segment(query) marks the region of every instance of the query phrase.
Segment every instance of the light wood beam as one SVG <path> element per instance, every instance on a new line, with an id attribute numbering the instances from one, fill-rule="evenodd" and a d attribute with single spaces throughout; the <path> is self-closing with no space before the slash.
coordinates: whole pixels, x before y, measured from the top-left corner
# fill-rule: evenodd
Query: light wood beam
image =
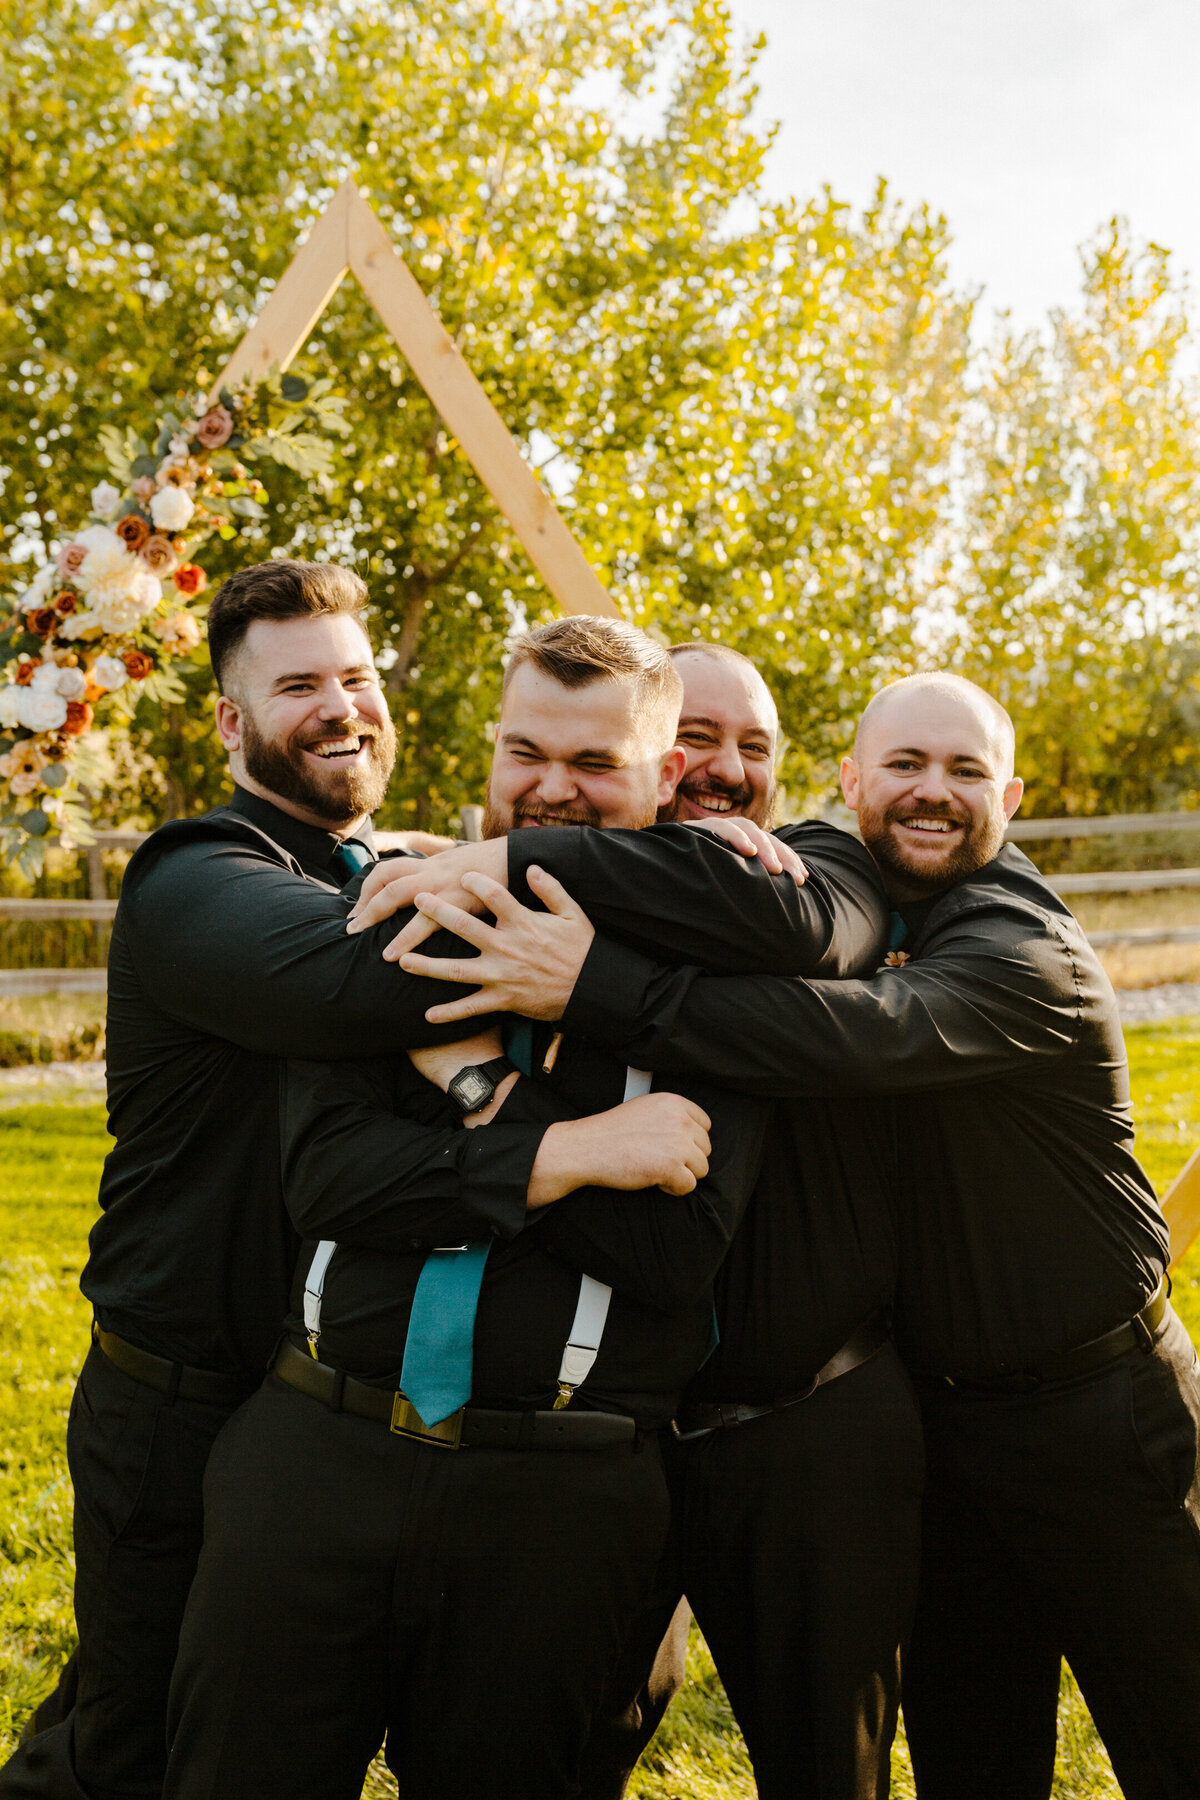
<path id="1" fill-rule="evenodd" d="M 1200 1148 L 1198 1148 L 1169 1187 L 1163 1199 L 1163 1209 L 1169 1223 L 1171 1234 L 1171 1261 L 1173 1267 L 1182 1258 L 1200 1231 Z"/>

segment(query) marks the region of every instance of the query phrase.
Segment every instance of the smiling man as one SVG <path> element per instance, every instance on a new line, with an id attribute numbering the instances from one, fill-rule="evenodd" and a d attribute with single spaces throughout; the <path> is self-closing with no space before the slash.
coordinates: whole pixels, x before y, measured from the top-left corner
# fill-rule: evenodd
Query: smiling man
<path id="1" fill-rule="evenodd" d="M 688 759 L 677 792 L 673 817 L 682 822 L 703 821 L 736 815 L 766 829 L 771 822 L 776 790 L 775 767 L 779 730 L 778 712 L 769 690 L 753 662 L 739 652 L 719 644 L 684 644 L 673 647 L 670 653 L 685 686 L 677 738 Z"/>
<path id="2" fill-rule="evenodd" d="M 342 888 L 373 855 L 369 815 L 381 800 L 394 757 L 394 735 L 362 619 L 367 589 L 348 569 L 280 559 L 231 576 L 210 607 L 209 640 L 218 685 L 217 722 L 234 785 L 231 801 L 203 818 L 167 824 L 142 846 L 127 868 L 110 951 L 107 1043 L 109 1123 L 115 1141 L 105 1166 L 82 1286 L 95 1310 L 94 1338 L 71 1409 L 67 1448 L 75 1490 L 76 1611 L 80 1648 L 37 1731 L 0 1772 L 3 1800 L 147 1800 L 160 1791 L 165 1765 L 165 1706 L 180 1622 L 201 1541 L 201 1480 L 216 1431 L 261 1380 L 280 1330 L 297 1243 L 282 1204 L 278 1096 L 284 1056 L 350 1057 L 364 1044 L 399 1050 L 459 1035 L 426 1025 L 427 993 L 370 949 L 346 937 Z M 396 1198 L 414 1240 L 435 1245 L 467 1227 L 486 1237 L 519 1232 L 545 1126 L 510 1126 L 504 1137 L 414 1126 L 407 1132 Z M 348 1189 L 338 1235 L 353 1235 L 357 1195 Z"/>

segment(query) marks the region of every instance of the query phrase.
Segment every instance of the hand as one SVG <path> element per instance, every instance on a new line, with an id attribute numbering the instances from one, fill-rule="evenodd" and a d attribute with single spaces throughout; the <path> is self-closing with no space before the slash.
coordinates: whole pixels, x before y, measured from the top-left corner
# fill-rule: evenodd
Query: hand
<path id="1" fill-rule="evenodd" d="M 554 877 L 532 864 L 527 877 L 531 889 L 550 909 L 544 915 L 525 908 L 497 883 L 480 874 L 464 874 L 461 884 L 480 907 L 494 913 L 496 925 L 490 926 L 434 894 L 422 892 L 414 898 L 431 930 L 443 926 L 480 950 L 479 958 L 443 959 L 410 952 L 398 957 L 405 972 L 463 984 L 478 984 L 476 991 L 452 1002 L 430 1008 L 425 1017 L 432 1023 L 451 1023 L 494 1011 L 516 1012 L 540 1020 L 558 1020 L 563 1014 L 595 934 L 588 918 Z M 390 960 L 396 960 L 397 939 L 383 953 Z"/>
<path id="2" fill-rule="evenodd" d="M 652 1092 L 603 1113 L 551 1125 L 543 1137 L 529 1183 L 528 1206 L 541 1207 L 581 1187 L 595 1185 L 629 1191 L 655 1186 L 677 1197 L 691 1193 L 708 1171 L 711 1119 L 698 1105 L 680 1095 Z"/>
<path id="3" fill-rule="evenodd" d="M 748 819 L 730 817 L 716 820 L 691 820 L 683 822 L 690 828 L 707 831 L 728 843 L 730 847 L 745 857 L 757 856 L 769 874 L 789 873 L 797 885 L 803 885 L 807 878 L 807 870 L 801 858 L 787 845 Z"/>
<path id="4" fill-rule="evenodd" d="M 443 896 L 467 912 L 476 913 L 483 909 L 478 899 L 460 885 L 462 876 L 469 872 L 483 873 L 507 890 L 507 843 L 503 837 L 481 844 L 464 844 L 442 852 L 429 862 L 394 859 L 379 862 L 367 873 L 358 899 L 349 916 L 347 932 L 362 932 L 401 910 L 413 907 L 418 891 Z M 428 937 L 438 927 L 427 918 L 420 917 L 411 921 L 388 948 L 393 960 Z"/>

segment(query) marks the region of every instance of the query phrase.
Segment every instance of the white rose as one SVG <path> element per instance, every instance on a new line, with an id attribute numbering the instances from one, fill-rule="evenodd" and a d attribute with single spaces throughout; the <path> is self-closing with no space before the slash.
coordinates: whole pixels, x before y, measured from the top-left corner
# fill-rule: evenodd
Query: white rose
<path id="1" fill-rule="evenodd" d="M 11 729 L 19 725 L 19 703 L 22 690 L 15 685 L 9 684 L 0 689 L 0 728 Z"/>
<path id="2" fill-rule="evenodd" d="M 181 463 L 188 459 L 190 452 L 189 437 L 180 433 L 172 437 L 169 442 L 169 448 L 172 458 Z"/>
<path id="3" fill-rule="evenodd" d="M 91 497 L 92 506 L 95 514 L 102 518 L 108 517 L 115 509 L 121 498 L 121 493 L 111 482 L 103 481 L 92 490 Z"/>
<path id="4" fill-rule="evenodd" d="M 68 666 L 57 669 L 57 691 L 67 701 L 83 699 L 88 684 L 84 673 L 77 667 Z"/>
<path id="5" fill-rule="evenodd" d="M 30 682 L 31 687 L 42 686 L 57 690 L 58 669 L 56 664 L 51 661 L 43 661 L 36 668 Z"/>
<path id="6" fill-rule="evenodd" d="M 130 596 L 145 614 L 152 611 L 158 606 L 162 598 L 162 585 L 158 578 L 147 571 L 140 571 L 133 576 L 130 586 Z"/>
<path id="7" fill-rule="evenodd" d="M 19 690 L 18 723 L 33 732 L 55 731 L 65 722 L 67 715 L 67 702 L 54 688 L 44 685 L 31 685 Z"/>
<path id="8" fill-rule="evenodd" d="M 168 532 L 183 530 L 189 522 L 195 509 L 192 499 L 181 487 L 168 486 L 160 489 L 151 499 L 150 508 L 155 527 Z"/>
<path id="9" fill-rule="evenodd" d="M 113 691 L 125 684 L 128 679 L 128 674 L 124 664 L 119 658 L 103 654 L 93 663 L 89 672 L 93 685 L 106 691 Z"/>

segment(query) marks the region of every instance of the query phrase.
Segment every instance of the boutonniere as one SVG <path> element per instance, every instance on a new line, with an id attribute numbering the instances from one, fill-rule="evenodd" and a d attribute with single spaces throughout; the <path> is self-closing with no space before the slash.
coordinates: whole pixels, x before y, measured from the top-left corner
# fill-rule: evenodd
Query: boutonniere
<path id="1" fill-rule="evenodd" d="M 911 958 L 909 952 L 902 950 L 889 950 L 885 957 L 883 967 L 899 968 L 910 962 Z"/>

